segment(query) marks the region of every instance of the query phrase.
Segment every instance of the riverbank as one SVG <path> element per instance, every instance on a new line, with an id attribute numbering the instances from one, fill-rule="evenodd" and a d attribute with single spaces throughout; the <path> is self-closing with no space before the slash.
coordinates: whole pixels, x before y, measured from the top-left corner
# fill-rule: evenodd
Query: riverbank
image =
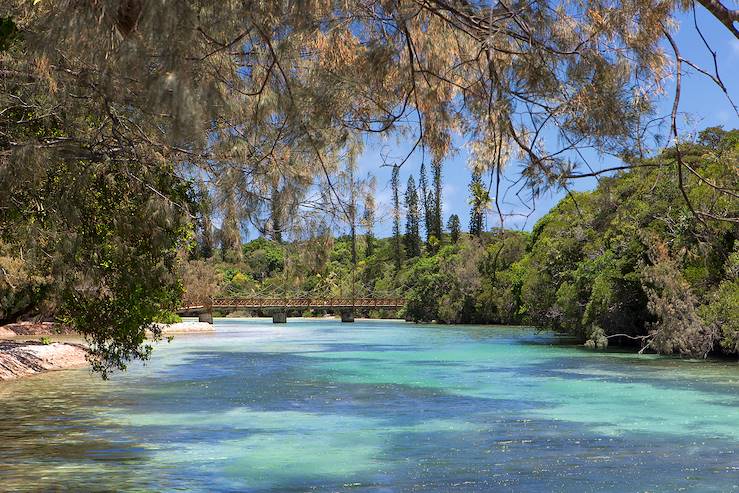
<path id="1" fill-rule="evenodd" d="M 50 342 L 56 336 L 76 336 L 71 338 L 76 341 L 79 336 L 76 332 L 53 322 L 19 322 L 0 326 L 0 381 L 15 379 L 49 371 L 83 368 L 89 365 L 86 359 L 87 352 L 84 344 L 73 342 Z M 208 333 L 215 331 L 213 325 L 207 323 L 194 321 L 184 321 L 179 323 L 159 325 L 163 335 Z M 36 340 L 22 340 L 31 336 L 39 338 Z"/>
<path id="2" fill-rule="evenodd" d="M 86 358 L 87 352 L 83 345 L 72 343 L 52 343 L 46 344 L 35 341 L 19 341 L 1 340 L 0 345 L 0 381 L 13 379 L 49 371 L 78 368 L 82 368 L 88 365 Z"/>
<path id="3" fill-rule="evenodd" d="M 0 339 L 5 338 L 21 336 L 41 336 L 64 335 L 72 335 L 77 334 L 73 330 L 60 324 L 53 322 L 39 322 L 23 321 L 0 326 Z"/>
<path id="4" fill-rule="evenodd" d="M 214 325 L 206 322 L 192 321 L 185 321 L 181 322 L 168 324 L 157 324 L 161 330 L 163 335 L 179 334 L 202 333 L 207 333 L 215 331 Z"/>

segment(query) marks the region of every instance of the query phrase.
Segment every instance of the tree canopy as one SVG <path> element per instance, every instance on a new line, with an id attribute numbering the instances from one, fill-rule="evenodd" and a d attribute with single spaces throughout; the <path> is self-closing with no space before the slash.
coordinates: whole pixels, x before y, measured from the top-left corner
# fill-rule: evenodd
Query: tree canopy
<path id="1" fill-rule="evenodd" d="M 64 142 L 64 146 L 107 145 L 107 150 L 132 147 L 170 160 L 197 164 L 221 178 L 225 166 L 240 169 L 241 199 L 251 205 L 247 214 L 257 215 L 268 191 L 320 181 L 331 190 L 330 175 L 358 134 L 416 131 L 417 144 L 427 147 L 437 164 L 449 154 L 453 135 L 462 135 L 472 151 L 473 166 L 498 171 L 510 158 L 522 161 L 524 178 L 534 194 L 549 186 L 564 186 L 585 164 L 579 151 L 588 148 L 626 157 L 644 154 L 654 95 L 668 89 L 668 76 L 683 68 L 681 52 L 664 52 L 662 41 L 671 38 L 677 12 L 694 7 L 690 2 L 639 0 L 627 2 L 495 2 L 464 0 L 386 0 L 250 2 L 225 1 L 149 3 L 136 0 L 106 0 L 98 3 L 11 1 L 11 17 L 24 41 L 26 56 L 5 61 L 6 73 L 50 83 L 47 107 L 38 114 L 58 114 L 65 103 L 82 100 L 92 103 L 101 117 L 98 133 Z M 701 4 L 722 22 L 736 20 L 736 13 L 716 1 L 704 0 Z M 44 143 L 46 148 L 62 145 L 53 139 Z M 329 193 L 325 200 L 341 200 Z M 726 28 L 737 34 L 730 21 Z"/>

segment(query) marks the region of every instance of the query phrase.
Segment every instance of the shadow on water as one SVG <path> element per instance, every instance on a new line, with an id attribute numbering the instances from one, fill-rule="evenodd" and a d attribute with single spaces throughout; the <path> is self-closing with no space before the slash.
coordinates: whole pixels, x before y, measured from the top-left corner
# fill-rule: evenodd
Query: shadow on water
<path id="1" fill-rule="evenodd" d="M 77 491 L 152 490 L 287 492 L 291 491 L 432 492 L 542 491 L 673 491 L 684 488 L 702 491 L 732 491 L 739 471 L 737 440 L 715 425 L 739 426 L 734 418 L 706 416 L 715 432 L 698 435 L 670 428 L 682 418 L 659 425 L 667 417 L 647 412 L 662 396 L 670 407 L 687 398 L 695 413 L 714 412 L 728 401 L 736 403 L 737 394 L 721 395 L 727 381 L 724 367 L 718 383 L 678 366 L 671 379 L 672 364 L 653 359 L 641 365 L 618 355 L 593 355 L 558 343 L 559 338 L 508 329 L 455 328 L 447 332 L 399 324 L 394 330 L 406 332 L 392 344 L 372 340 L 394 326 L 379 325 L 343 334 L 335 328 L 320 333 L 280 332 L 296 349 L 277 353 L 262 341 L 243 345 L 241 351 L 215 337 L 165 347 L 169 359 L 149 370 L 136 370 L 109 383 L 61 374 L 0 389 L 0 490 L 17 491 L 73 490 Z M 622 390 L 642 399 L 621 405 L 630 395 L 612 395 Z"/>

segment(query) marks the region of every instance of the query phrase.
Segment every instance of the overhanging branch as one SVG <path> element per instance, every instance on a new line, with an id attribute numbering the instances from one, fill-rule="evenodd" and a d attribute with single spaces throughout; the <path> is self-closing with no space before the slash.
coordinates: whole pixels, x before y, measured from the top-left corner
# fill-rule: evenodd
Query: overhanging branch
<path id="1" fill-rule="evenodd" d="M 739 10 L 733 10 L 728 8 L 719 1 L 717 0 L 698 0 L 699 3 L 705 8 L 717 19 L 726 26 L 729 31 L 739 40 L 739 31 L 734 24 L 739 22 Z"/>

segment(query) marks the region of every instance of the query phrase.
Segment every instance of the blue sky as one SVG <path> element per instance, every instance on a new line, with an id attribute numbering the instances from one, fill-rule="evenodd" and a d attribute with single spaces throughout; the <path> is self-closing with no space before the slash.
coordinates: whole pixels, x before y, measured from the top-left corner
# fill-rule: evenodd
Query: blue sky
<path id="1" fill-rule="evenodd" d="M 722 125 L 726 128 L 739 128 L 739 120 L 719 88 L 705 76 L 692 70 L 683 79 L 680 112 L 685 113 L 679 122 L 681 133 L 696 131 L 708 126 Z M 364 152 L 359 159 L 359 171 L 364 174 L 371 173 L 377 177 L 377 200 L 379 209 L 376 233 L 380 236 L 390 236 L 392 226 L 389 213 L 390 205 L 390 167 L 382 167 L 383 155 L 388 163 L 400 161 L 412 147 L 412 142 L 389 139 L 385 141 L 374 138 L 368 141 Z M 717 21 L 701 7 L 697 7 L 698 21 L 700 27 L 713 49 L 717 51 L 720 74 L 734 100 L 739 100 L 739 42 Z M 468 155 L 462 141 L 456 141 L 457 152 L 444 162 L 443 214 L 445 222 L 450 214 L 458 214 L 465 230 L 468 223 L 469 212 L 467 188 L 470 178 L 470 171 L 467 165 Z M 674 36 L 679 46 L 682 56 L 707 69 L 712 69 L 712 59 L 694 27 L 692 13 L 686 13 L 680 17 L 680 27 Z M 526 220 L 520 217 L 513 217 L 506 219 L 505 227 L 517 229 L 530 229 L 536 221 L 564 196 L 564 192 L 542 196 L 537 202 L 534 213 Z M 403 166 L 400 173 L 400 181 L 402 190 L 410 173 L 414 174 L 417 179 L 421 158 L 420 152 L 416 152 Z M 657 114 L 668 114 L 672 106 L 674 81 L 667 86 L 667 93 L 658 101 Z M 593 153 L 588 159 L 605 167 L 620 164 L 612 157 L 601 159 Z M 586 190 L 594 188 L 595 180 L 576 180 L 573 190 Z M 511 162 L 506 173 L 509 177 L 517 177 L 517 163 Z M 508 211 L 525 212 L 524 205 L 508 205 Z M 488 221 L 489 226 L 497 225 L 497 219 L 491 215 Z"/>

